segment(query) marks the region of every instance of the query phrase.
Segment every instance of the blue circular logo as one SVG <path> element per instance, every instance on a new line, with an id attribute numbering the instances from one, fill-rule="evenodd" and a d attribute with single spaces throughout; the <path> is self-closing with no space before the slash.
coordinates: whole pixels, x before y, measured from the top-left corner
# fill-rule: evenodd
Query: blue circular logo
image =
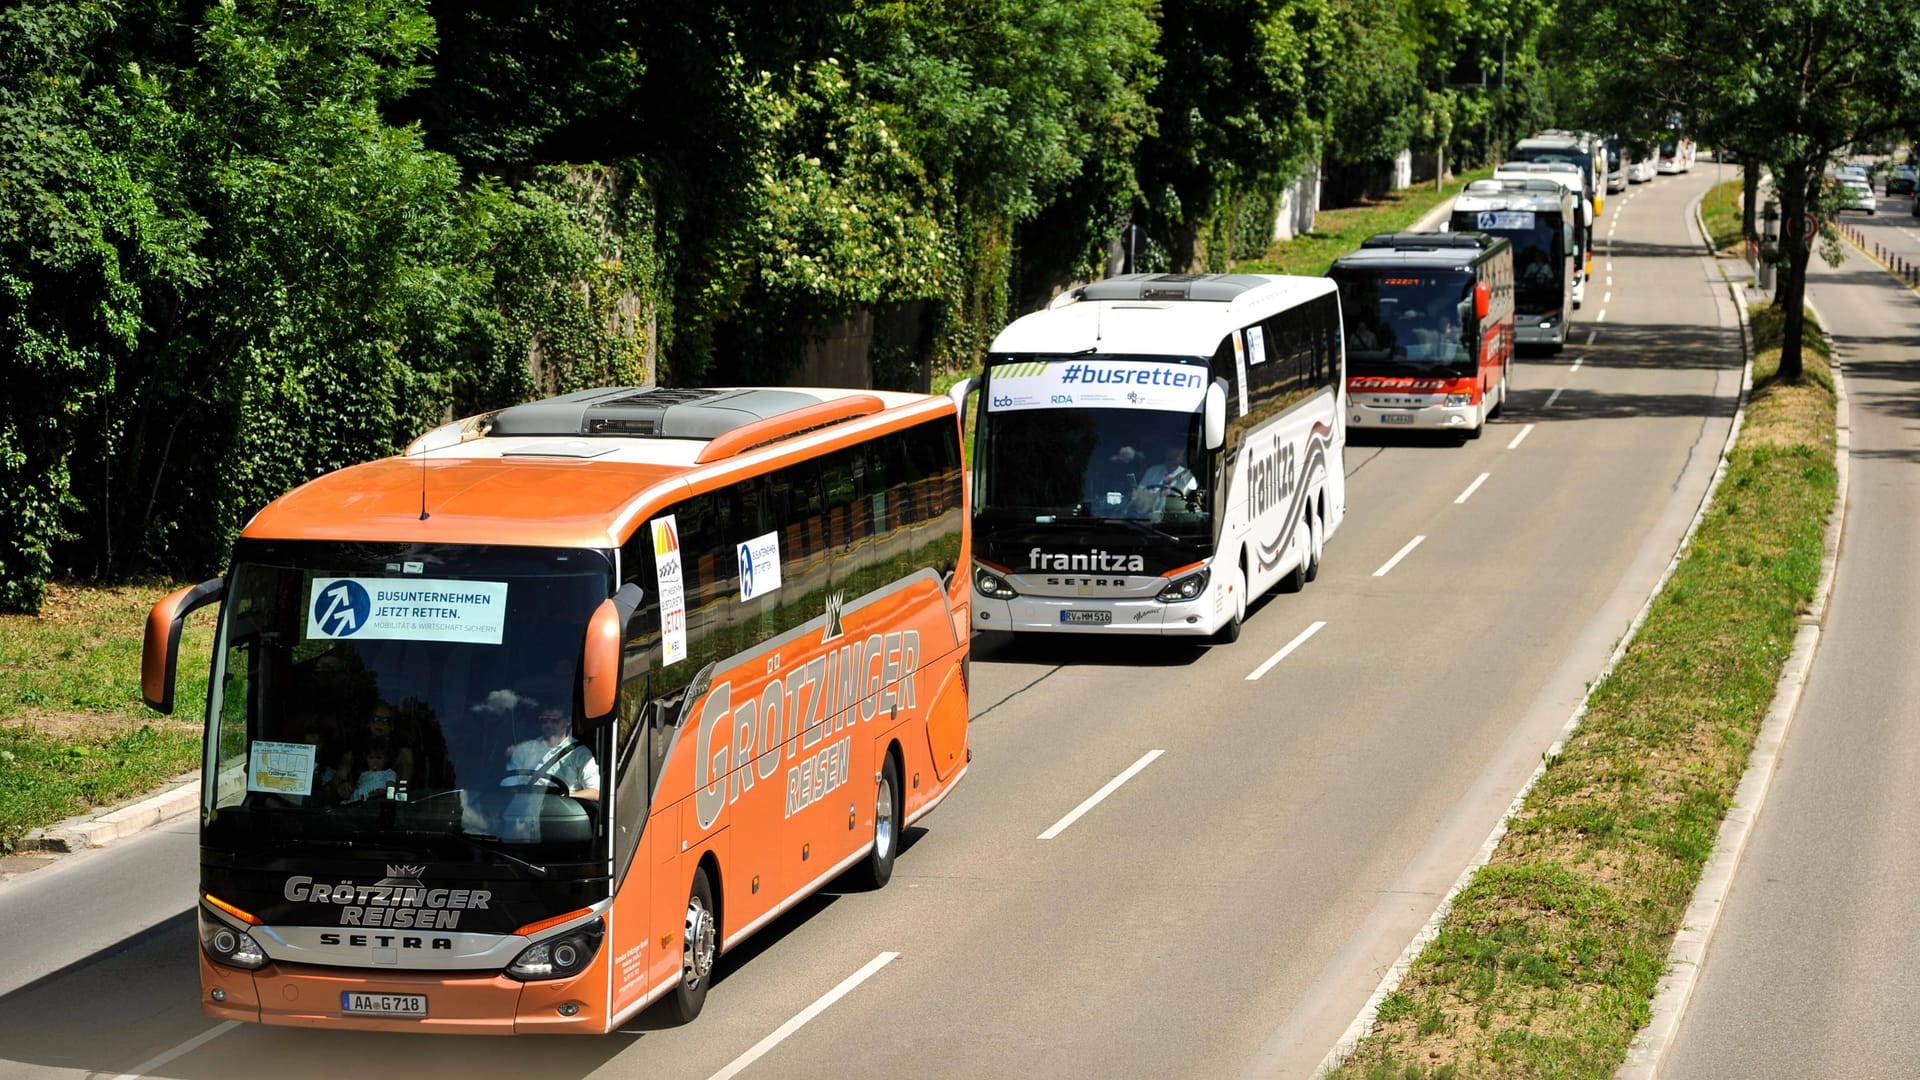
<path id="1" fill-rule="evenodd" d="M 753 560 L 749 545 L 743 542 L 739 545 L 738 554 L 739 571 L 741 583 L 741 592 L 743 597 L 750 598 L 754 595 L 753 586 Z"/>
<path id="2" fill-rule="evenodd" d="M 370 597 L 366 589 L 357 582 L 350 580 L 337 580 L 318 591 L 314 601 L 312 616 L 323 637 L 351 637 L 366 625 L 371 611 Z"/>

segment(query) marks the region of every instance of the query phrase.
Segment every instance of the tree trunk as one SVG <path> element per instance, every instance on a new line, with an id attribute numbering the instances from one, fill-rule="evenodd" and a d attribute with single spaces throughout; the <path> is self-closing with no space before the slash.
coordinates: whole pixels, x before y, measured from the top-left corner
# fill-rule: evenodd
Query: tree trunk
<path id="1" fill-rule="evenodd" d="M 1806 274 L 1818 232 L 1807 227 L 1810 188 L 1821 176 L 1819 165 L 1797 162 L 1782 169 L 1776 177 L 1782 213 L 1782 247 L 1787 260 L 1777 296 L 1783 315 L 1783 342 L 1777 378 L 1782 383 L 1799 383 L 1803 374 L 1801 339 L 1803 330 Z"/>
<path id="2" fill-rule="evenodd" d="M 1743 165 L 1743 215 L 1742 236 L 1750 238 L 1759 236 L 1759 230 L 1756 225 L 1759 181 L 1760 182 L 1758 165 L 1749 153 L 1745 158 Z"/>

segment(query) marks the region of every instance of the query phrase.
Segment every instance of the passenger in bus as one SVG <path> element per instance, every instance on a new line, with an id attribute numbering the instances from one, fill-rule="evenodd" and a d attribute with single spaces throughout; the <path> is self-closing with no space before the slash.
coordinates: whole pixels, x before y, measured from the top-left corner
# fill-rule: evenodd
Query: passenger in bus
<path id="1" fill-rule="evenodd" d="M 384 797 L 388 795 L 398 776 L 392 766 L 393 755 L 390 746 L 383 741 L 377 741 L 369 745 L 365 753 L 365 766 L 359 774 L 348 802 L 359 802 L 374 796 Z"/>
<path id="2" fill-rule="evenodd" d="M 1195 479 L 1185 463 L 1185 449 L 1179 442 L 1172 442 L 1164 448 L 1161 461 L 1147 468 L 1132 496 L 1131 505 L 1136 512 L 1156 515 L 1164 509 L 1168 497 L 1184 498 L 1198 486 Z"/>
<path id="3" fill-rule="evenodd" d="M 577 799 L 596 800 L 600 798 L 601 775 L 597 761 L 589 748 L 572 737 L 570 720 L 566 711 L 558 706 L 545 706 L 539 713 L 541 731 L 539 735 L 515 744 L 508 751 L 509 771 L 501 786 L 541 785 L 545 777 L 565 786 L 569 795 Z"/>

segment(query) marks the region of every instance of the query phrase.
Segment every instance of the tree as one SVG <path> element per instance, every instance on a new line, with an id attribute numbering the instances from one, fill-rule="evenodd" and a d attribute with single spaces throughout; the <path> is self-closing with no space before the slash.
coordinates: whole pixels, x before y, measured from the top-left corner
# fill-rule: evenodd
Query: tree
<path id="1" fill-rule="evenodd" d="M 1161 8 L 1162 77 L 1148 99 L 1156 114 L 1157 131 L 1141 145 L 1137 168 L 1147 229 L 1176 270 L 1204 267 L 1203 236 L 1236 185 L 1268 189 L 1284 186 L 1308 159 L 1322 137 L 1334 104 L 1335 65 L 1339 60 L 1339 30 L 1326 0 L 1168 0 Z"/>
<path id="2" fill-rule="evenodd" d="M 1800 0 L 1786 5 L 1767 0 L 1724 0 L 1715 4 L 1669 4 L 1661 0 L 1598 0 L 1597 9 L 1608 24 L 1605 91 L 1617 106 L 1650 121 L 1667 120 L 1731 146 L 1770 168 L 1782 213 L 1781 276 L 1776 302 L 1783 308 L 1785 339 L 1778 377 L 1791 383 L 1803 377 L 1801 341 L 1807 268 L 1824 219 L 1832 212 L 1825 169 L 1838 155 L 1920 126 L 1920 10 L 1901 0 Z"/>

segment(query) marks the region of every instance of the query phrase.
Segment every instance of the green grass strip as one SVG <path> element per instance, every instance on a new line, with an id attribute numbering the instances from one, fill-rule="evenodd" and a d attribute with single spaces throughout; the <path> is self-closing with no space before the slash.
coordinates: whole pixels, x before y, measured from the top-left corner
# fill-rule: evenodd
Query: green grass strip
<path id="1" fill-rule="evenodd" d="M 1809 349 L 1804 360 L 1811 378 L 1792 386 L 1775 383 L 1780 319 L 1761 309 L 1756 314 L 1756 391 L 1713 506 L 1626 655 L 1593 693 L 1585 720 L 1530 794 L 1491 860 L 1458 896 L 1437 937 L 1419 955 L 1402 985 L 1381 1006 L 1378 1025 L 1336 1075 L 1370 1080 L 1469 1077 L 1609 1077 L 1644 1023 L 1671 943 L 1743 772 L 1803 611 L 1818 584 L 1825 526 L 1838 483 L 1832 452 L 1833 400 L 1823 350 Z"/>
<path id="2" fill-rule="evenodd" d="M 181 646 L 174 716 L 165 718 L 146 709 L 140 695 L 140 657 L 146 613 L 173 586 L 157 585 L 96 588 L 54 585 L 40 616 L 0 616 L 0 852 L 12 851 L 29 831 L 98 806 L 109 805 L 150 792 L 172 777 L 198 769 L 215 611 L 212 607 L 190 616 Z"/>
<path id="3" fill-rule="evenodd" d="M 1715 184 L 1702 198 L 1701 215 L 1714 251 L 1737 250 L 1743 239 L 1742 219 L 1744 182 L 1742 178 Z"/>

